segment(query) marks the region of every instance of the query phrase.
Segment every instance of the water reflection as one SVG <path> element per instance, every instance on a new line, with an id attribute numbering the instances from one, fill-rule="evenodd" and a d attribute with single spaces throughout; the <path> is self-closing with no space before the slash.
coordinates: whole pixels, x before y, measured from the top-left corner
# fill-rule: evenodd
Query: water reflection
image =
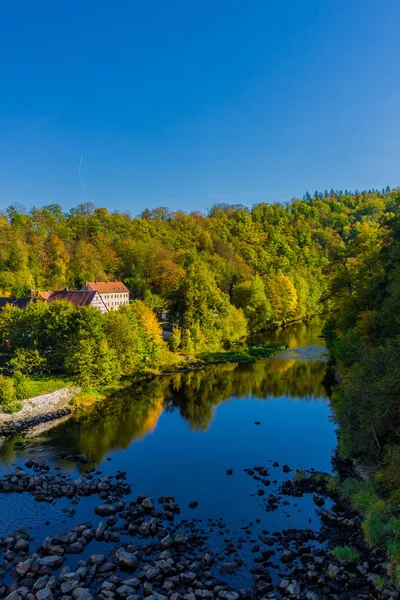
<path id="1" fill-rule="evenodd" d="M 47 432 L 39 441 L 59 452 L 63 449 L 77 453 L 83 453 L 99 464 L 110 451 L 128 448 L 133 441 L 138 441 L 153 431 L 163 411 L 171 412 L 177 410 L 191 430 L 206 431 L 213 419 L 215 407 L 229 399 L 259 399 L 266 402 L 270 399 L 283 397 L 306 401 L 327 396 L 321 383 L 327 364 L 321 361 L 311 362 L 300 362 L 276 358 L 269 360 L 261 360 L 251 365 L 213 365 L 204 370 L 162 377 L 122 390 L 99 405 L 75 414 L 70 420 Z M 6 443 L 2 450 L 2 461 L 8 463 L 15 458 L 14 446 L 15 442 Z"/>

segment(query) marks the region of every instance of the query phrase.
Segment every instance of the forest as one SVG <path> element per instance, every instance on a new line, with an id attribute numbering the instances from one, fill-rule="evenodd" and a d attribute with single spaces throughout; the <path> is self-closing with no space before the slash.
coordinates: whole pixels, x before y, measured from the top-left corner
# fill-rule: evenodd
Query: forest
<path id="1" fill-rule="evenodd" d="M 250 334 L 331 311 L 341 315 L 332 329 L 345 332 L 345 337 L 340 336 L 341 346 L 364 327 L 360 337 L 370 335 L 371 322 L 383 307 L 373 304 L 389 293 L 395 255 L 396 235 L 395 227 L 400 201 L 400 191 L 388 189 L 359 192 L 335 191 L 316 192 L 286 203 L 259 204 L 250 209 L 241 205 L 214 205 L 206 215 L 199 213 L 170 212 L 164 207 L 145 211 L 137 217 L 84 203 L 66 213 L 56 204 L 28 211 L 11 205 L 0 217 L 0 296 L 28 297 L 31 290 L 80 289 L 86 280 L 123 280 L 130 290 L 131 304 L 116 312 L 103 315 L 88 307 L 75 308 L 65 303 L 30 303 L 26 311 L 8 306 L 0 312 L 1 357 L 4 375 L 16 374 L 14 385 L 6 394 L 24 397 L 23 376 L 43 373 L 70 374 L 84 387 L 103 384 L 170 361 L 172 352 L 200 353 L 229 348 Z M 162 331 L 154 314 L 166 309 L 174 327 L 168 350 L 162 339 Z M 382 451 L 381 432 L 373 430 L 377 451 Z M 389 327 L 392 338 L 395 327 Z M 395 309 L 386 304 L 386 311 Z M 340 363 L 339 349 L 335 355 Z M 7 379 L 4 390 L 11 385 Z"/>
<path id="2" fill-rule="evenodd" d="M 184 347 L 218 346 L 236 336 L 237 331 L 244 335 L 308 317 L 325 309 L 331 298 L 330 283 L 336 271 L 346 267 L 347 255 L 361 246 L 376 245 L 384 232 L 383 221 L 398 211 L 399 191 L 387 189 L 380 191 L 350 192 L 327 191 L 291 201 L 285 205 L 261 203 L 250 209 L 240 205 L 216 205 L 205 215 L 198 213 L 170 212 L 164 207 L 145 211 L 134 219 L 128 214 L 95 207 L 91 203 L 82 204 L 66 213 L 56 204 L 27 212 L 11 205 L 0 217 L 0 294 L 26 298 L 31 290 L 80 289 L 86 280 L 123 280 L 134 299 L 142 299 L 149 308 L 167 308 L 182 330 L 180 343 Z"/>

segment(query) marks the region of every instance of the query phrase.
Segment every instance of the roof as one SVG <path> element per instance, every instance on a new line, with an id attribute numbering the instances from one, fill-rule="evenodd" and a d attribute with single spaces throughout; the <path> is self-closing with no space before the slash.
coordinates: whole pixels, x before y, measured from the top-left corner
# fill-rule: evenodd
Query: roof
<path id="1" fill-rule="evenodd" d="M 91 304 L 96 294 L 96 291 L 76 291 L 63 290 L 51 292 L 48 298 L 48 301 L 51 302 L 58 300 L 65 300 L 71 302 L 75 306 L 86 306 Z"/>
<path id="2" fill-rule="evenodd" d="M 92 282 L 86 281 L 86 286 L 89 286 L 91 289 L 100 293 L 104 293 L 121 292 L 125 293 L 129 292 L 128 288 L 121 281 L 99 282 Z"/>
<path id="3" fill-rule="evenodd" d="M 38 294 L 38 298 L 40 298 L 44 300 L 48 300 L 52 292 L 46 291 L 39 291 Z"/>
<path id="4" fill-rule="evenodd" d="M 29 301 L 29 299 L 25 298 L 0 297 L 0 309 L 9 304 L 24 309 L 26 308 Z"/>

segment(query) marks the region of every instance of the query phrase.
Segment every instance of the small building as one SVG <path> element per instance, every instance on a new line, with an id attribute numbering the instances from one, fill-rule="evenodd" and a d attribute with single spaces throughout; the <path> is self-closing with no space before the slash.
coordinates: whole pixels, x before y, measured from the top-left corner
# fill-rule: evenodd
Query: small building
<path id="1" fill-rule="evenodd" d="M 51 292 L 47 299 L 48 302 L 53 302 L 59 300 L 64 300 L 70 302 L 75 306 L 92 306 L 104 313 L 108 311 L 108 310 L 99 293 L 95 291 L 87 291 L 83 290 L 79 291 L 71 291 L 66 289 L 64 290 Z"/>
<path id="2" fill-rule="evenodd" d="M 12 305 L 24 310 L 27 306 L 29 302 L 29 298 L 21 298 L 5 297 L 1 297 L 0 300 L 0 310 L 6 306 L 7 305 Z"/>
<path id="3" fill-rule="evenodd" d="M 129 304 L 129 290 L 121 281 L 99 282 L 92 282 L 86 281 L 85 284 L 84 290 L 93 291 L 97 292 L 101 297 L 108 310 L 116 310 L 122 305 Z"/>

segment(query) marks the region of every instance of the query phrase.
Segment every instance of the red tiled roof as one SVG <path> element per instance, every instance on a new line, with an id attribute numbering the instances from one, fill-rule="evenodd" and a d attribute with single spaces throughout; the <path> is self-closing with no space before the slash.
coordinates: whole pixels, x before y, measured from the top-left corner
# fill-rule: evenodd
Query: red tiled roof
<path id="1" fill-rule="evenodd" d="M 96 294 L 96 291 L 76 291 L 63 290 L 51 292 L 47 301 L 52 302 L 58 300 L 65 300 L 71 302 L 75 306 L 86 306 L 91 304 Z"/>
<path id="2" fill-rule="evenodd" d="M 52 293 L 53 292 L 46 291 L 39 291 L 38 293 L 38 297 L 47 301 Z"/>
<path id="3" fill-rule="evenodd" d="M 126 293 L 130 290 L 120 281 L 100 282 L 92 282 L 86 281 L 86 286 L 90 286 L 91 289 L 100 293 L 104 293 L 121 292 Z"/>

